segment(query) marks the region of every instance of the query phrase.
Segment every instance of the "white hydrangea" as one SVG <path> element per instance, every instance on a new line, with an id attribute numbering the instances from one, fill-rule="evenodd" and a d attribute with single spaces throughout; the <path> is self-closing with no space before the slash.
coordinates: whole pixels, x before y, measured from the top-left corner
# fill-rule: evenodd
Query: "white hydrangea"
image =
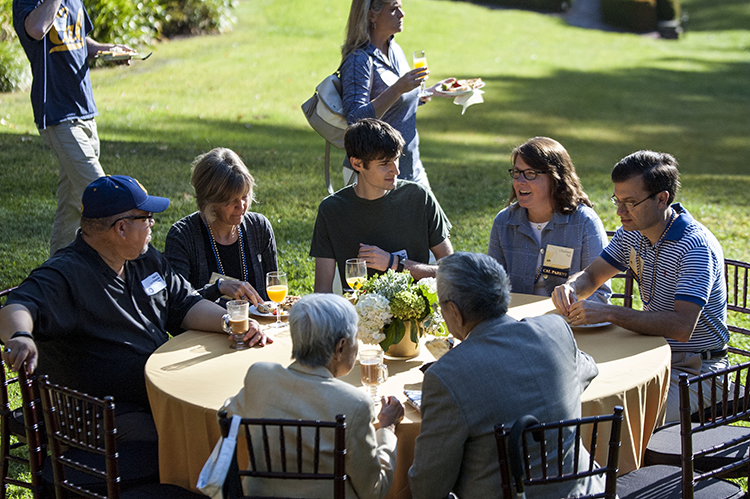
<path id="1" fill-rule="evenodd" d="M 359 331 L 358 336 L 361 341 L 366 344 L 377 344 L 384 340 L 385 336 L 382 331 L 385 325 L 390 322 L 393 316 L 390 310 L 389 301 L 382 295 L 375 293 L 367 293 L 360 297 L 355 307 L 359 316 Z"/>
<path id="2" fill-rule="evenodd" d="M 432 277 L 427 277 L 420 279 L 416 284 L 421 287 L 425 286 L 430 293 L 437 294 L 437 283 L 436 278 Z"/>

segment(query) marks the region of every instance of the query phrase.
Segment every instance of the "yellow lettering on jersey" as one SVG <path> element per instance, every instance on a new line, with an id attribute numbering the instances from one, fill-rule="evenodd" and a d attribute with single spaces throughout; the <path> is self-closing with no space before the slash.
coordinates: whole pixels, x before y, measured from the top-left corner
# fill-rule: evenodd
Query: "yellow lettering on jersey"
<path id="1" fill-rule="evenodd" d="M 84 46 L 83 33 L 83 9 L 80 9 L 76 17 L 76 21 L 74 25 L 66 25 L 67 15 L 67 8 L 62 8 L 58 13 L 49 34 L 53 46 L 49 52 L 51 53 L 56 52 L 77 50 Z"/>

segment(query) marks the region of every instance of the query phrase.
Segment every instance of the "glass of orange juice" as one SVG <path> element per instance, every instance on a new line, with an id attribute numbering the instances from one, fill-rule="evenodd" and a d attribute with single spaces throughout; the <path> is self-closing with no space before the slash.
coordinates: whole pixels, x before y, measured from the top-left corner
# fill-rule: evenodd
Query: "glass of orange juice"
<path id="1" fill-rule="evenodd" d="M 288 292 L 287 276 L 285 272 L 276 271 L 266 273 L 266 291 L 270 300 L 276 303 L 276 322 L 268 327 L 283 327 L 284 325 L 281 320 L 282 311 L 280 306 L 286 297 Z"/>
<path id="2" fill-rule="evenodd" d="M 413 51 L 413 64 L 415 69 L 423 68 L 427 68 L 427 62 L 425 52 L 424 50 Z M 428 97 L 432 95 L 431 93 L 426 91 L 425 86 L 425 81 L 429 78 L 426 75 L 422 80 L 420 86 L 420 90 L 418 95 L 420 98 L 424 97 Z"/>

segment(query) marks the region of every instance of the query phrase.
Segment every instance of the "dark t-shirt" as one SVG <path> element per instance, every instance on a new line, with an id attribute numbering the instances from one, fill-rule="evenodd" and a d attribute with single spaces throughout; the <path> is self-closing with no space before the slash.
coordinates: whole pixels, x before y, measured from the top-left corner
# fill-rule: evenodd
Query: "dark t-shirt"
<path id="1" fill-rule="evenodd" d="M 31 99 L 36 126 L 41 129 L 77 118 L 82 119 L 93 118 L 98 114 L 93 95 L 89 73 L 86 37 L 93 27 L 81 0 L 63 0 L 52 27 L 42 40 L 34 40 L 27 35 L 24 24 L 27 16 L 42 2 L 38 0 L 13 0 L 13 23 L 20 42 L 30 62 L 33 78 L 31 93 Z"/>
<path id="2" fill-rule="evenodd" d="M 137 259 L 125 263 L 124 279 L 120 278 L 82 238 L 79 234 L 75 240 L 38 268 L 8 297 L 7 304 L 21 304 L 30 311 L 34 324 L 33 334 L 39 353 L 39 372 L 49 374 L 51 381 L 100 397 L 113 395 L 116 402 L 131 402 L 148 407 L 144 374 L 145 363 L 152 352 L 168 340 L 167 331 L 177 334 L 188 310 L 202 299 L 188 282 L 173 271 L 164 257 L 152 247 Z"/>
<path id="3" fill-rule="evenodd" d="M 357 257 L 360 243 L 377 246 L 390 253 L 405 252 L 408 259 L 423 263 L 429 263 L 429 250 L 449 237 L 450 223 L 432 192 L 413 182 L 399 180 L 394 188 L 377 200 L 369 200 L 358 197 L 352 186 L 348 186 L 323 200 L 319 206 L 311 247 L 310 257 L 335 258 L 344 287 L 346 259 Z"/>

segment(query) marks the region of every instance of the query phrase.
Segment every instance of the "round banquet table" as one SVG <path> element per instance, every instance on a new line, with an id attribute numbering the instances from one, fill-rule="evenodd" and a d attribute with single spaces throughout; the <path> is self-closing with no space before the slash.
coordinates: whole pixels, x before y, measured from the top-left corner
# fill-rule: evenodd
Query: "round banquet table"
<path id="1" fill-rule="evenodd" d="M 216 413 L 226 400 L 241 390 L 247 368 L 257 361 L 276 362 L 286 366 L 291 363 L 291 341 L 287 328 L 272 330 L 274 344 L 242 351 L 230 350 L 230 340 L 223 334 L 188 331 L 171 339 L 152 354 L 145 367 L 147 390 L 159 437 L 160 478 L 162 482 L 194 489 L 201 468 L 220 436 Z M 639 468 L 651 432 L 662 423 L 669 384 L 670 349 L 664 338 L 643 336 L 610 324 L 602 328 L 573 329 L 579 348 L 594 357 L 600 372 L 582 395 L 582 416 L 611 413 L 616 404 L 625 407 L 620 454 L 620 474 Z M 408 469 L 413 461 L 415 441 L 419 433 L 421 418 L 417 411 L 406 404 L 405 418 L 397 428 L 398 444 L 397 468 L 388 498 L 409 498 Z M 423 376 L 419 366 L 435 359 L 423 345 L 419 356 L 410 360 L 387 361 L 390 377 L 379 389 L 381 395 L 393 395 L 405 402 L 403 389 L 420 389 Z M 509 315 L 517 319 L 555 312 L 551 300 L 546 297 L 512 294 Z M 608 431 L 601 431 L 596 457 L 599 462 L 606 462 Z M 355 365 L 351 373 L 340 379 L 361 388 L 359 365 Z"/>

